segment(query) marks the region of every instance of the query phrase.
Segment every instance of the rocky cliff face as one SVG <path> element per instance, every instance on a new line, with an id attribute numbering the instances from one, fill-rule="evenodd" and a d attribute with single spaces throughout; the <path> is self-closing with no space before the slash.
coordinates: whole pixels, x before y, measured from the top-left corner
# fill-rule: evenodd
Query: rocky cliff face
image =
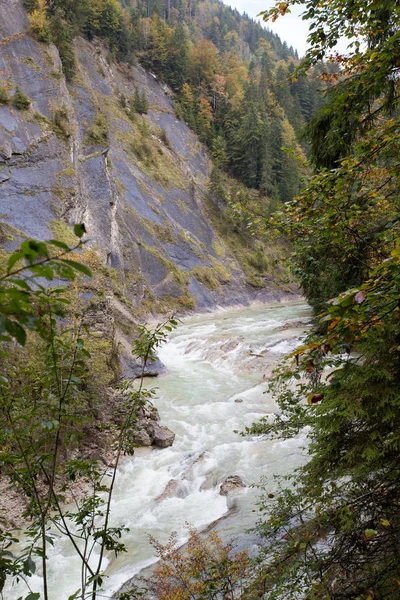
<path id="1" fill-rule="evenodd" d="M 3 248 L 10 252 L 25 236 L 37 238 L 69 237 L 66 223 L 84 222 L 90 239 L 92 265 L 98 276 L 86 294 L 93 305 L 93 320 L 100 328 L 113 329 L 124 348 L 135 318 L 163 312 L 247 302 L 254 297 L 254 290 L 246 284 L 242 269 L 213 228 L 207 216 L 209 160 L 204 148 L 184 122 L 176 118 L 169 90 L 139 66 L 116 65 L 109 61 L 106 49 L 99 43 L 76 39 L 77 76 L 71 85 L 66 84 L 57 50 L 54 46 L 37 42 L 27 33 L 29 22 L 21 0 L 0 0 L 0 83 L 12 97 L 17 85 L 32 103 L 27 110 L 20 110 L 13 104 L 0 104 L 0 231 Z M 131 115 L 128 102 L 136 86 L 148 96 L 149 115 Z M 277 299 L 281 294 L 276 288 L 258 292 L 268 299 Z"/>

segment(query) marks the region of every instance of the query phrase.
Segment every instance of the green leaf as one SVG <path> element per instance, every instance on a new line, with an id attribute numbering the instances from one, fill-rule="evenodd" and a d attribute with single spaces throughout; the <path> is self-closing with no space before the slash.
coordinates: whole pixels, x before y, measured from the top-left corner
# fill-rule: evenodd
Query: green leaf
<path id="1" fill-rule="evenodd" d="M 70 247 L 65 243 L 58 240 L 52 239 L 50 240 L 48 240 L 47 243 L 57 247 L 64 250 L 70 250 Z"/>
<path id="2" fill-rule="evenodd" d="M 8 282 L 20 287 L 25 290 L 30 291 L 31 291 L 31 289 L 25 280 L 21 279 L 13 279 L 9 278 L 11 279 L 7 279 Z"/>
<path id="3" fill-rule="evenodd" d="M 29 595 L 25 597 L 25 600 L 40 600 L 40 593 L 36 593 L 32 592 L 28 594 Z"/>
<path id="4" fill-rule="evenodd" d="M 36 567 L 35 563 L 29 555 L 28 558 L 24 561 L 23 566 L 23 570 L 24 574 L 29 576 L 30 575 L 35 573 L 36 569 Z"/>
<path id="5" fill-rule="evenodd" d="M 366 539 L 366 540 L 370 540 L 374 538 L 377 535 L 378 531 L 374 529 L 365 529 L 364 531 L 364 535 Z"/>
<path id="6" fill-rule="evenodd" d="M 7 318 L 5 328 L 12 337 L 14 337 L 21 346 L 24 346 L 26 342 L 26 333 L 23 327 L 18 323 Z"/>
<path id="7" fill-rule="evenodd" d="M 92 273 L 90 269 L 81 263 L 72 260 L 66 259 L 59 259 L 62 263 L 67 265 L 73 269 L 82 273 L 90 277 L 92 276 Z"/>
<path id="8" fill-rule="evenodd" d="M 74 233 L 78 238 L 82 238 L 86 231 L 85 225 L 83 223 L 81 224 L 75 224 L 73 229 Z"/>
<path id="9" fill-rule="evenodd" d="M 13 253 L 10 257 L 7 264 L 7 273 L 10 273 L 13 266 L 19 261 L 25 257 L 23 256 L 25 256 L 23 252 L 15 252 L 17 253 Z"/>

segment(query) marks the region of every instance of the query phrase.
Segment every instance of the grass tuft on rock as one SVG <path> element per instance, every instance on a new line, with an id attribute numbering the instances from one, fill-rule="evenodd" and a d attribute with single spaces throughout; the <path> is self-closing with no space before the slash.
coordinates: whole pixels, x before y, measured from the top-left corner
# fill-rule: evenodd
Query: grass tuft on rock
<path id="1" fill-rule="evenodd" d="M 23 93 L 21 89 L 17 86 L 14 95 L 12 99 L 12 103 L 18 110 L 25 111 L 29 109 L 31 104 L 31 102 L 29 98 Z"/>
<path id="2" fill-rule="evenodd" d="M 87 130 L 84 142 L 87 145 L 108 145 L 108 127 L 107 122 L 103 114 L 98 111 L 95 116 L 93 123 Z"/>
<path id="3" fill-rule="evenodd" d="M 11 99 L 9 95 L 8 91 L 4 86 L 0 86 L 0 105 L 10 105 L 11 103 Z"/>

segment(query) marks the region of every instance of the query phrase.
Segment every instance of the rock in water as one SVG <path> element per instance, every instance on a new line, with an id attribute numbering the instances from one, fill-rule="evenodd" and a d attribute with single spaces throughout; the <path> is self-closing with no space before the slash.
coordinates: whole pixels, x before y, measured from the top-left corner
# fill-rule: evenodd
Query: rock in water
<path id="1" fill-rule="evenodd" d="M 221 483 L 220 488 L 220 495 L 227 496 L 231 492 L 238 491 L 242 488 L 248 487 L 246 485 L 240 477 L 236 475 L 232 475 L 234 476 L 229 476 Z"/>
<path id="2" fill-rule="evenodd" d="M 213 489 L 217 484 L 217 474 L 211 471 L 206 475 L 206 479 L 203 482 L 200 487 L 200 491 L 204 491 L 206 490 Z"/>
<path id="3" fill-rule="evenodd" d="M 158 503 L 169 497 L 174 496 L 179 486 L 179 481 L 175 479 L 171 479 L 166 486 L 163 492 L 153 500 L 157 503 Z"/>
<path id="4" fill-rule="evenodd" d="M 145 429 L 137 430 L 134 434 L 134 441 L 135 445 L 147 447 L 152 445 L 152 440 L 149 434 Z"/>
<path id="5" fill-rule="evenodd" d="M 153 445 L 157 446 L 161 448 L 165 448 L 171 446 L 172 446 L 175 438 L 175 434 L 165 426 L 160 426 L 154 422 L 151 427 L 152 429 L 152 433 Z"/>

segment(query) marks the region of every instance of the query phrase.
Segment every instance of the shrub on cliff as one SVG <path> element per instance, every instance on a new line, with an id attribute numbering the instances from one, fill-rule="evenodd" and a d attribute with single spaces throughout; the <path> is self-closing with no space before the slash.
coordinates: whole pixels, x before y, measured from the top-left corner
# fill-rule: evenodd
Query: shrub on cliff
<path id="1" fill-rule="evenodd" d="M 107 122 L 103 114 L 97 112 L 94 119 L 93 123 L 88 129 L 86 133 L 85 140 L 86 145 L 104 145 L 108 143 L 108 127 Z"/>
<path id="2" fill-rule="evenodd" d="M 31 104 L 31 102 L 28 97 L 24 94 L 18 86 L 17 86 L 13 97 L 12 98 L 12 102 L 14 106 L 18 109 L 22 111 L 24 110 L 28 110 Z"/>
<path id="3" fill-rule="evenodd" d="M 147 96 L 145 91 L 140 92 L 138 88 L 139 87 L 135 87 L 134 95 L 130 103 L 130 109 L 132 113 L 144 114 L 148 114 L 149 105 Z"/>
<path id="4" fill-rule="evenodd" d="M 0 87 L 0 104 L 4 105 L 8 105 L 11 103 L 11 99 L 9 95 L 8 91 L 5 87 L 1 86 Z"/>

